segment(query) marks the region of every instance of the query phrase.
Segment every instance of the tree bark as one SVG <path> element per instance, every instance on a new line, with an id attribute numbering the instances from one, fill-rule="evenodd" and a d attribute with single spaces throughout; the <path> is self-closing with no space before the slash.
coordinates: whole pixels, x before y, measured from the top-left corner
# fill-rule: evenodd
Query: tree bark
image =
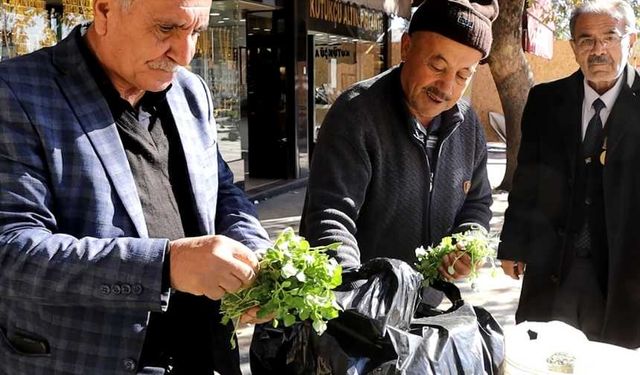
<path id="1" fill-rule="evenodd" d="M 493 22 L 493 43 L 491 53 L 488 58 L 488 62 L 501 102 L 505 118 L 506 140 L 506 169 L 503 180 L 497 189 L 511 191 L 513 177 L 517 164 L 517 155 L 519 150 L 521 134 L 521 118 L 530 88 L 534 85 L 532 73 L 522 48 L 522 17 L 526 0 L 498 0 L 500 11 L 498 18 Z"/>

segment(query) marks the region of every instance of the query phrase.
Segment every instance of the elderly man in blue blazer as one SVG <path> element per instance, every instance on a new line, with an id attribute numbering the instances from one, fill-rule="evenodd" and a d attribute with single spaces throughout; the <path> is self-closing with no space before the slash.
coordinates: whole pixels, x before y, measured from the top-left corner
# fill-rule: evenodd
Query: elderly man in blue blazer
<path id="1" fill-rule="evenodd" d="M 239 373 L 237 355 L 228 348 L 229 328 L 220 325 L 217 299 L 252 282 L 258 265 L 253 250 L 269 246 L 268 236 L 257 220 L 253 206 L 233 184 L 232 174 L 218 152 L 211 96 L 204 81 L 184 68 L 193 56 L 199 31 L 207 29 L 211 0 L 94 0 L 94 23 L 76 28 L 70 36 L 54 47 L 0 63 L 0 374 L 92 374 L 161 373 L 184 374 Z"/>

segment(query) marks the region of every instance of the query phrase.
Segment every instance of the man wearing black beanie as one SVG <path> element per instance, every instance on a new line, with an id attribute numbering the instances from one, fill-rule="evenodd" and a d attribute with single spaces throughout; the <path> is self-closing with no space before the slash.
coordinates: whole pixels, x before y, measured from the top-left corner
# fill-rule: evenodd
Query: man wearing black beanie
<path id="1" fill-rule="evenodd" d="M 470 105 L 461 99 L 480 61 L 489 54 L 492 39 L 491 24 L 499 12 L 496 0 L 426 0 L 415 12 L 401 42 L 402 64 L 368 80 L 358 83 L 343 93 L 330 109 L 321 128 L 312 163 L 300 232 L 314 245 L 342 242 L 336 256 L 344 268 L 357 267 L 363 262 L 376 257 L 398 258 L 411 264 L 415 263 L 415 248 L 438 243 L 445 235 L 469 229 L 489 229 L 491 194 L 486 168 L 487 151 L 482 127 Z M 470 273 L 470 260 L 466 255 L 455 263 L 453 275 L 445 271 L 453 261 L 453 255 L 444 259 L 441 273 L 448 279 L 462 278 Z"/>

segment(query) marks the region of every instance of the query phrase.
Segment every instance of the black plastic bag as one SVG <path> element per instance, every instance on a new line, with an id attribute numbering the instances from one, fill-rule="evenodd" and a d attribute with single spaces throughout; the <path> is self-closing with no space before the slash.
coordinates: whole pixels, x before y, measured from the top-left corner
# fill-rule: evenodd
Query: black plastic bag
<path id="1" fill-rule="evenodd" d="M 273 329 L 269 324 L 256 326 L 250 350 L 250 362 L 253 375 L 266 374 L 365 374 L 369 368 L 374 368 L 387 361 L 396 358 L 395 351 L 387 334 L 387 327 L 396 327 L 400 329 L 409 329 L 412 316 L 418 301 L 423 277 L 407 264 L 399 260 L 384 258 L 376 258 L 362 265 L 360 269 L 344 272 L 342 285 L 336 290 L 336 297 L 343 310 L 338 318 L 329 321 L 327 331 L 322 335 L 318 336 L 308 323 L 296 323 L 293 327 Z"/>
<path id="2" fill-rule="evenodd" d="M 437 282 L 434 287 L 443 291 L 452 304 L 450 309 L 443 311 L 423 304 L 419 305 L 409 330 L 399 330 L 389 326 L 389 334 L 398 355 L 397 360 L 385 363 L 370 372 L 377 374 L 422 374 L 426 375 L 463 374 L 497 374 L 504 359 L 504 341 L 502 327 L 484 308 L 471 306 L 463 301 L 456 285 L 446 282 Z"/>
<path id="3" fill-rule="evenodd" d="M 327 331 L 319 337 L 308 323 L 299 323 L 287 329 L 275 329 L 265 326 L 256 327 L 251 347 L 251 367 L 253 375 L 268 374 L 314 374 L 318 375 L 339 374 L 359 375 L 364 374 L 496 374 L 504 356 L 504 345 L 501 327 L 486 310 L 464 303 L 456 286 L 449 283 L 437 283 L 436 287 L 443 290 L 452 303 L 452 308 L 443 312 L 420 301 L 422 276 L 404 262 L 385 258 L 378 258 L 364 264 L 358 271 L 345 273 L 343 286 L 336 294 L 345 311 L 337 318 L 329 322 Z"/>

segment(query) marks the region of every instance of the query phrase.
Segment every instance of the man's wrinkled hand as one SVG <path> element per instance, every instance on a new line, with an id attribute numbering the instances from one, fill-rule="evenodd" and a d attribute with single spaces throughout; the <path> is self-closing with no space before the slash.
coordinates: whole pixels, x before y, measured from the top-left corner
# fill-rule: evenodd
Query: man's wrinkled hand
<path id="1" fill-rule="evenodd" d="M 506 275 L 516 280 L 520 280 L 520 276 L 524 274 L 526 268 L 526 264 L 522 262 L 518 261 L 508 260 L 501 260 L 501 267 Z"/>
<path id="2" fill-rule="evenodd" d="M 444 256 L 441 265 L 437 268 L 443 278 L 448 281 L 453 281 L 462 279 L 468 276 L 471 272 L 471 259 L 468 254 L 462 251 L 454 251 Z M 448 272 L 452 269 L 453 273 Z"/>
<path id="3" fill-rule="evenodd" d="M 274 315 L 272 314 L 262 318 L 258 318 L 257 315 L 260 308 L 259 306 L 255 306 L 244 312 L 240 319 L 240 323 L 245 324 L 260 324 L 268 322 L 274 319 Z"/>
<path id="4" fill-rule="evenodd" d="M 438 269 L 443 278 L 448 281 L 453 281 L 465 278 L 470 274 L 472 270 L 471 259 L 468 253 L 464 252 L 464 246 L 459 243 L 456 246 L 458 250 L 448 254 L 443 257 L 442 262 Z M 484 259 L 479 259 L 475 265 L 475 269 L 480 268 L 484 263 Z M 449 272 L 450 268 L 454 271 L 453 274 Z"/>
<path id="5" fill-rule="evenodd" d="M 218 300 L 227 292 L 235 292 L 242 288 L 249 286 L 255 278 L 258 267 L 258 260 L 251 250 L 241 243 L 225 236 L 217 235 L 210 235 L 198 237 L 184 238 L 170 242 L 170 278 L 172 288 L 196 295 L 204 295 L 213 300 Z"/>

